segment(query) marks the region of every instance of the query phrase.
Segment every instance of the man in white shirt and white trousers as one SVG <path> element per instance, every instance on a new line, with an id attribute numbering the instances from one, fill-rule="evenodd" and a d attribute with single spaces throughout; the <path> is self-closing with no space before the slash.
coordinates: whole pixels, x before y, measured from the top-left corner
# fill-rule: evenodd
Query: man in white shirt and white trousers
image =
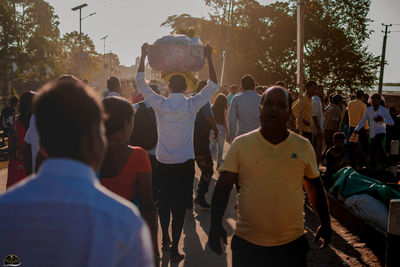
<path id="1" fill-rule="evenodd" d="M 148 51 L 148 44 L 142 45 L 142 52 L 141 59 L 136 79 L 137 88 L 142 94 L 146 102 L 154 109 L 157 121 L 158 139 L 156 154 L 160 176 L 159 209 L 159 215 L 163 235 L 162 242 L 163 250 L 171 249 L 170 257 L 172 262 L 178 262 L 185 257 L 178 252 L 178 245 L 183 226 L 185 214 L 185 209 L 193 207 L 192 198 L 193 194 L 194 166 L 194 147 L 193 142 L 194 128 L 194 124 L 197 112 L 209 101 L 218 88 L 217 82 L 217 78 L 212 59 L 212 49 L 209 45 L 205 47 L 205 55 L 207 59 L 209 67 L 209 75 L 210 79 L 207 85 L 197 94 L 187 98 L 184 94 L 187 88 L 186 80 L 183 76 L 179 75 L 172 76 L 168 85 L 170 92 L 168 98 L 158 95 L 146 84 L 144 72 L 145 61 Z M 172 214 L 172 244 L 168 232 L 171 212 Z"/>

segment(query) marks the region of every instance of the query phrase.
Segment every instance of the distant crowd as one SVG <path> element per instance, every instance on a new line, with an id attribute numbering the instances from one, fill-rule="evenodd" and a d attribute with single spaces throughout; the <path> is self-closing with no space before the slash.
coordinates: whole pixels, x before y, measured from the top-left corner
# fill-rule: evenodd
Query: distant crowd
<path id="1" fill-rule="evenodd" d="M 101 98 L 88 84 L 70 75 L 64 75 L 47 83 L 37 92 L 29 91 L 11 99 L 1 115 L 2 129 L 8 137 L 9 161 L 6 193 L 0 196 L 0 259 L 14 254 L 27 266 L 158 266 L 164 253 L 172 263 L 184 260 L 179 244 L 187 210 L 193 208 L 193 201 L 199 208 L 210 209 L 209 249 L 220 255 L 224 252 L 223 244 L 228 242 L 223 218 L 233 187 L 237 194 L 237 223 L 231 242 L 233 266 L 307 266 L 308 243 L 304 233 L 304 189 L 320 221 L 315 237 L 323 249 L 330 244 L 332 232 L 324 186 L 329 189 L 329 177 L 345 166 L 351 166 L 357 170 L 371 172 L 384 168 L 388 161 L 391 141 L 399 138 L 399 120 L 395 109 L 387 110 L 383 98 L 378 94 L 370 96 L 359 90 L 348 104 L 343 96 L 336 94 L 324 98 L 324 87 L 313 81 L 306 82 L 301 108 L 299 99 L 294 101 L 283 80 L 271 86 L 258 86 L 254 78 L 247 74 L 241 78 L 240 85 L 219 88 L 210 46 L 204 47 L 209 70 L 209 80 L 199 81 L 196 91 L 188 93 L 184 75 L 174 75 L 169 79 L 167 94 L 162 94 L 156 82 L 146 82 L 144 69 L 148 46 L 144 44 L 131 100 L 121 97 L 121 82 L 115 77 L 111 77 Z M 205 198 L 215 173 L 214 160 L 217 168 L 218 176 L 210 204 Z M 202 173 L 194 195 L 195 163 Z M 322 181 L 320 177 L 320 163 L 326 166 Z M 224 146 L 227 141 L 230 146 L 224 158 Z M 161 226 L 162 240 L 158 240 L 158 225 Z"/>

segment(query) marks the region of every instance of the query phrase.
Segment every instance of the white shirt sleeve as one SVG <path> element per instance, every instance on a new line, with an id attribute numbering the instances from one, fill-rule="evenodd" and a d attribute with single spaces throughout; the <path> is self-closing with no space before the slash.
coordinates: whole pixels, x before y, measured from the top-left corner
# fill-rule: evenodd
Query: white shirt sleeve
<path id="1" fill-rule="evenodd" d="M 30 119 L 30 123 L 28 129 L 24 138 L 24 141 L 29 144 L 33 144 L 31 143 L 34 142 L 33 137 L 36 130 L 35 121 L 35 117 L 32 115 Z"/>
<path id="2" fill-rule="evenodd" d="M 157 109 L 165 99 L 164 97 L 159 95 L 152 90 L 148 85 L 145 80 L 145 76 L 144 72 L 138 72 L 136 76 L 136 82 L 137 88 L 142 94 L 147 103 L 154 109 Z"/>
<path id="3" fill-rule="evenodd" d="M 364 113 L 362 118 L 356 128 L 355 131 L 359 131 L 362 127 L 363 128 L 367 120 L 368 116 L 368 110 L 370 109 L 366 109 L 366 111 Z"/>
<path id="4" fill-rule="evenodd" d="M 210 80 L 209 79 L 208 83 L 200 92 L 193 96 L 189 98 L 196 112 L 197 112 L 210 100 L 212 96 L 218 89 L 218 85 L 214 82 Z"/>
<path id="5" fill-rule="evenodd" d="M 391 116 L 390 115 L 389 111 L 385 108 L 381 108 L 383 109 L 383 113 L 384 117 L 383 115 L 384 122 L 385 124 L 390 126 L 394 125 L 394 122 Z"/>

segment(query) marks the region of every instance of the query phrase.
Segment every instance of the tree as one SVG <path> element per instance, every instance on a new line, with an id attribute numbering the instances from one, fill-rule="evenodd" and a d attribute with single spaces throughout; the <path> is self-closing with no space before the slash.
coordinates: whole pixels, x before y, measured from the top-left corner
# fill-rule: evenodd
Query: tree
<path id="1" fill-rule="evenodd" d="M 196 18 L 186 14 L 170 16 L 162 25 L 171 27 L 175 31 L 185 31 L 192 29 L 205 43 L 210 42 L 217 51 L 216 58 L 216 67 L 220 69 L 222 58 L 222 51 L 227 50 L 225 73 L 226 81 L 230 83 L 237 83 L 239 77 L 247 73 L 253 74 L 258 82 L 264 84 L 272 84 L 278 80 L 285 80 L 291 90 L 296 87 L 296 1 L 280 2 L 268 5 L 262 5 L 253 0 L 239 0 L 233 1 L 233 7 L 229 6 L 228 1 L 218 0 L 204 0 L 210 9 L 210 19 Z M 318 1 L 306 2 L 305 11 L 305 79 L 313 79 L 324 84 L 330 91 L 341 90 L 348 90 L 352 91 L 363 88 L 370 88 L 375 82 L 379 59 L 368 52 L 364 44 L 370 33 L 366 30 L 369 22 L 367 16 L 371 0 L 361 0 L 359 1 Z"/>
<path id="2" fill-rule="evenodd" d="M 0 61 L 3 67 L 0 74 L 5 77 L 3 82 L 8 83 L 11 78 L 14 84 L 30 81 L 44 81 L 59 74 L 60 70 L 60 54 L 61 50 L 58 23 L 58 18 L 54 13 L 53 7 L 43 0 L 33 0 L 29 1 L 23 0 L 2 0 L 0 6 L 0 11 L 1 29 L 0 36 L 1 40 L 0 53 Z M 3 95 L 7 97 L 7 92 L 3 90 Z M 10 68 L 14 64 L 14 69 Z"/>
<path id="3" fill-rule="evenodd" d="M 79 57 L 80 53 L 79 38 L 79 33 L 76 31 L 64 34 L 62 38 L 62 42 L 63 56 L 64 60 L 63 62 L 64 72 L 75 75 L 75 76 L 79 77 Z M 90 37 L 86 34 L 82 34 L 82 79 L 86 79 L 91 80 L 93 74 L 101 70 L 102 64 L 102 56 L 96 52 L 94 44 Z"/>

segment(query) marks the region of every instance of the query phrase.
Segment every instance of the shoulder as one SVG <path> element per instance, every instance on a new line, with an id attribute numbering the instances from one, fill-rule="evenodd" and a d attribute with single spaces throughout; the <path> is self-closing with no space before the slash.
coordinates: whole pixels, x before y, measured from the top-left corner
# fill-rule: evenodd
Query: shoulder
<path id="1" fill-rule="evenodd" d="M 290 137 L 293 143 L 297 145 L 306 146 L 312 145 L 311 144 L 308 139 L 294 132 L 289 130 Z"/>
<path id="2" fill-rule="evenodd" d="M 128 148 L 134 156 L 135 155 L 142 157 L 146 157 L 147 155 L 147 151 L 141 147 L 137 146 L 132 146 L 128 145 Z"/>
<path id="3" fill-rule="evenodd" d="M 235 142 L 239 145 L 241 145 L 246 144 L 253 141 L 257 139 L 260 134 L 259 129 L 255 129 L 257 130 L 254 130 L 245 134 L 239 136 L 235 138 L 234 142 Z"/>

